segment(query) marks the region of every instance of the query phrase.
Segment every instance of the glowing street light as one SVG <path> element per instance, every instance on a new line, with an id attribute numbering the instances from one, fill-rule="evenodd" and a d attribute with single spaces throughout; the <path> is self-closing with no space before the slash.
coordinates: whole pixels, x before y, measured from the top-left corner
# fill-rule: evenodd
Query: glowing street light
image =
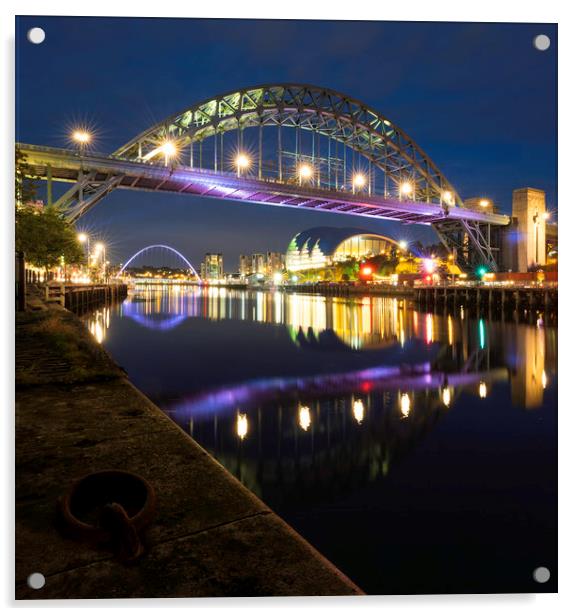
<path id="1" fill-rule="evenodd" d="M 77 129 L 72 132 L 71 137 L 72 141 L 78 144 L 81 148 L 87 146 L 91 142 L 92 138 L 91 133 L 86 130 L 82 129 Z"/>
<path id="2" fill-rule="evenodd" d="M 490 201 L 487 199 L 482 199 L 479 201 L 479 205 L 482 207 L 487 207 L 490 205 Z"/>
<path id="3" fill-rule="evenodd" d="M 176 157 L 178 154 L 178 148 L 175 142 L 171 140 L 167 139 L 157 147 L 152 150 L 142 157 L 142 160 L 146 162 L 158 155 L 163 155 L 166 167 L 168 164 L 170 159 Z"/>
<path id="4" fill-rule="evenodd" d="M 352 183 L 353 187 L 353 191 L 354 193 L 356 188 L 363 188 L 367 183 L 367 179 L 365 175 L 361 173 L 356 173 L 353 177 Z"/>
<path id="5" fill-rule="evenodd" d="M 443 201 L 449 205 L 453 205 L 454 203 L 454 198 L 452 192 L 448 190 L 445 190 L 442 195 Z"/>
<path id="6" fill-rule="evenodd" d="M 422 260 L 422 262 L 424 271 L 428 274 L 433 274 L 436 268 L 436 265 L 434 260 L 430 258 L 426 258 Z"/>
<path id="7" fill-rule="evenodd" d="M 170 159 L 176 157 L 178 150 L 174 142 L 167 139 L 160 147 L 160 151 L 164 156 L 164 162 L 167 167 Z"/>
<path id="8" fill-rule="evenodd" d="M 77 240 L 78 240 L 80 244 L 86 244 L 86 250 L 87 266 L 90 267 L 90 242 L 88 234 L 84 232 L 79 232 L 77 235 Z"/>
<path id="9" fill-rule="evenodd" d="M 547 211 L 546 210 L 543 214 L 543 218 L 545 221 L 550 219 L 551 213 Z"/>
<path id="10" fill-rule="evenodd" d="M 310 164 L 304 163 L 300 163 L 298 170 L 299 181 L 301 184 L 303 180 L 310 180 L 313 175 L 313 169 Z"/>
<path id="11" fill-rule="evenodd" d="M 413 192 L 413 186 L 410 181 L 405 181 L 400 184 L 400 195 L 402 195 L 406 197 L 412 194 Z"/>
<path id="12" fill-rule="evenodd" d="M 236 156 L 235 163 L 238 177 L 240 177 L 242 171 L 248 169 L 251 163 L 249 156 L 241 152 Z"/>
<path id="13" fill-rule="evenodd" d="M 401 240 L 399 243 L 399 248 L 404 251 L 406 251 L 408 248 L 408 242 L 404 240 Z"/>

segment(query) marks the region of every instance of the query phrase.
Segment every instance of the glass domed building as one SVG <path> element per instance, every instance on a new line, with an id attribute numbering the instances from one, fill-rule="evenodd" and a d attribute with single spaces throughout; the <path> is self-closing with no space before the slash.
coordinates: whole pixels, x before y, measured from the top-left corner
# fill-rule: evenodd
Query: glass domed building
<path id="1" fill-rule="evenodd" d="M 397 242 L 391 238 L 364 230 L 355 228 L 315 227 L 296 234 L 292 239 L 288 247 L 286 255 L 286 267 L 288 271 L 294 272 L 327 267 L 333 263 L 345 261 L 352 258 L 359 260 L 364 258 L 382 254 L 387 254 L 398 247 Z"/>

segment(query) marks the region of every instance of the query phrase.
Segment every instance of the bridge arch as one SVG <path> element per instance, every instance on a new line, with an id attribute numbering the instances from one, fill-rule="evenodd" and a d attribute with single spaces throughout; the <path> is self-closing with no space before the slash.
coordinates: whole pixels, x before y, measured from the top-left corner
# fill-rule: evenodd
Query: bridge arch
<path id="1" fill-rule="evenodd" d="M 262 130 L 268 127 L 278 127 L 279 176 L 281 172 L 281 128 L 295 128 L 299 144 L 303 130 L 312 132 L 312 159 L 315 160 L 315 136 L 322 137 L 348 148 L 357 156 L 366 160 L 369 168 L 379 169 L 383 176 L 386 195 L 396 195 L 404 184 L 411 187 L 407 198 L 417 202 L 438 203 L 446 210 L 453 205 L 462 206 L 462 201 L 456 190 L 426 153 L 404 131 L 378 112 L 356 99 L 329 88 L 304 84 L 281 83 L 256 86 L 231 91 L 189 106 L 145 131 L 114 152 L 114 156 L 140 161 L 151 159 L 163 152 L 163 145 L 169 140 L 180 149 L 191 148 L 190 160 L 193 167 L 194 145 L 200 144 L 200 159 L 202 155 L 201 145 L 206 139 L 214 138 L 214 170 L 218 172 L 217 155 L 224 133 L 238 131 L 238 146 L 243 142 L 244 129 L 255 128 L 259 130 L 258 177 L 262 178 Z"/>
<path id="2" fill-rule="evenodd" d="M 123 273 L 128 266 L 138 257 L 144 253 L 148 250 L 157 248 L 161 249 L 165 249 L 173 253 L 179 257 L 183 262 L 187 264 L 191 271 L 195 276 L 199 283 L 201 279 L 194 266 L 190 262 L 184 255 L 174 248 L 170 246 L 159 244 L 153 244 L 155 245 L 150 245 L 143 248 L 138 251 L 127 260 L 123 265 L 119 271 L 119 275 Z"/>

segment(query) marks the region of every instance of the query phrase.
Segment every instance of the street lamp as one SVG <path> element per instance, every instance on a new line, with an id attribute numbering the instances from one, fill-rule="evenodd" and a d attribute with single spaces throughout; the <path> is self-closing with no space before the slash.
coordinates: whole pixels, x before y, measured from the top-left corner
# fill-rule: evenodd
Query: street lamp
<path id="1" fill-rule="evenodd" d="M 302 180 L 308 180 L 312 177 L 313 173 L 313 169 L 310 165 L 306 163 L 302 163 L 299 167 L 298 172 L 299 177 L 299 181 L 302 185 Z"/>
<path id="2" fill-rule="evenodd" d="M 249 157 L 244 153 L 239 153 L 236 157 L 235 161 L 237 172 L 237 176 L 240 177 L 241 171 L 247 169 L 250 165 L 251 162 Z"/>
<path id="3" fill-rule="evenodd" d="M 361 188 L 365 186 L 367 182 L 366 176 L 364 174 L 360 173 L 356 173 L 353 178 L 352 184 L 354 193 L 356 188 Z"/>
<path id="4" fill-rule="evenodd" d="M 100 256 L 101 258 L 102 264 L 104 269 L 106 270 L 106 248 L 104 243 L 100 242 L 98 242 L 95 246 L 95 265 L 97 264 L 97 260 Z"/>
<path id="5" fill-rule="evenodd" d="M 80 232 L 77 236 L 78 241 L 82 244 L 86 244 L 86 249 L 87 267 L 90 267 L 90 239 L 88 234 L 84 232 Z"/>
<path id="6" fill-rule="evenodd" d="M 413 187 L 412 183 L 408 181 L 405 181 L 400 184 L 400 199 L 402 195 L 403 196 L 407 197 L 407 196 L 411 195 L 413 191 Z"/>
<path id="7" fill-rule="evenodd" d="M 160 150 L 164 156 L 164 162 L 167 167 L 170 159 L 175 157 L 178 151 L 176 146 L 173 141 L 167 140 L 160 146 Z"/>
<path id="8" fill-rule="evenodd" d="M 402 251 L 406 251 L 408 247 L 408 242 L 404 240 L 401 240 L 399 243 L 399 247 Z"/>
<path id="9" fill-rule="evenodd" d="M 89 145 L 92 139 L 92 136 L 90 132 L 84 129 L 77 129 L 72 132 L 71 136 L 71 140 L 78 145 L 81 150 Z"/>

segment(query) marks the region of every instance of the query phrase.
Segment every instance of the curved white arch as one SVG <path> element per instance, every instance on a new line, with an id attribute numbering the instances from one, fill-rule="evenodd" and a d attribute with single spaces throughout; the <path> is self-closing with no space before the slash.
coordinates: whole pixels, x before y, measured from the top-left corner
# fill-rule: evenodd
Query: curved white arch
<path id="1" fill-rule="evenodd" d="M 129 258 L 119 271 L 119 274 L 122 274 L 123 272 L 129 265 L 132 262 L 140 255 L 146 251 L 153 248 L 157 248 L 166 249 L 172 252 L 178 256 L 188 265 L 190 269 L 195 275 L 198 282 L 201 282 L 201 279 L 197 272 L 195 268 L 189 261 L 185 256 L 171 246 L 163 245 L 151 245 L 143 248 L 137 252 L 131 257 Z"/>

